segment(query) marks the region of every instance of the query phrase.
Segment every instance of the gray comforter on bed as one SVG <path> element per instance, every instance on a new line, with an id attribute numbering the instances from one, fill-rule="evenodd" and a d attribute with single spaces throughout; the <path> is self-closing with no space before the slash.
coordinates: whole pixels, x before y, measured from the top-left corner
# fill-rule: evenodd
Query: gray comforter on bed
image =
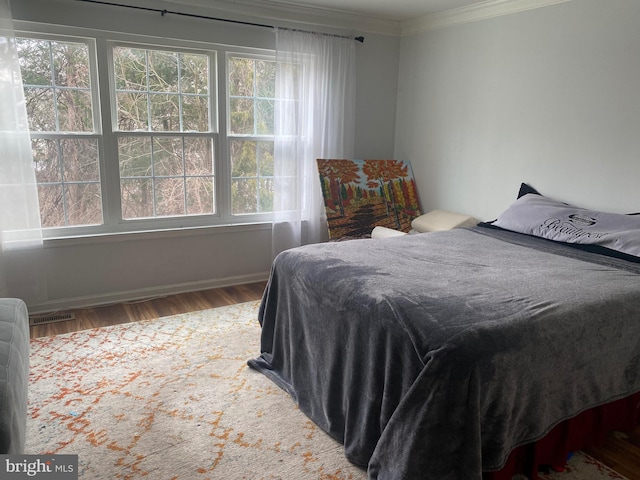
<path id="1" fill-rule="evenodd" d="M 344 445 L 347 459 L 367 468 L 370 479 L 480 479 L 483 471 L 500 470 L 513 447 L 540 439 L 555 425 L 581 411 L 640 391 L 640 264 L 585 252 L 561 244 L 510 232 L 479 227 L 377 240 L 360 240 L 307 246 L 283 252 L 275 260 L 259 313 L 262 327 L 261 356 L 248 362 L 289 393 L 308 418 Z"/>

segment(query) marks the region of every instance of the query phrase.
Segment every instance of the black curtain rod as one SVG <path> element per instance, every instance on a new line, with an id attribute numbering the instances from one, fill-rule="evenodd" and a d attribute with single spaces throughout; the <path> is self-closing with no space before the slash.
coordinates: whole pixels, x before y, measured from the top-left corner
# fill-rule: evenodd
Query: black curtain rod
<path id="1" fill-rule="evenodd" d="M 149 11 L 159 13 L 163 16 L 170 14 L 195 18 L 218 21 L 238 24 L 273 29 L 277 27 L 271 25 L 256 23 L 220 18 L 208 16 L 171 11 L 164 9 L 160 9 L 115 3 L 98 0 L 78 0 L 78 1 L 105 5 L 121 7 Z M 353 38 L 360 43 L 364 42 L 364 36 L 353 37 L 334 34 L 328 34 L 304 30 L 290 29 L 291 30 L 306 33 L 311 33 L 342 38 Z"/>

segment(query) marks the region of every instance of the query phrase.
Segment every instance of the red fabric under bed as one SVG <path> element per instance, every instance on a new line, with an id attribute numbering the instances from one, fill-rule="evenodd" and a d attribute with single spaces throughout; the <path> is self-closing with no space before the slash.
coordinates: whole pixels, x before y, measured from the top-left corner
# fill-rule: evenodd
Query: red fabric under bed
<path id="1" fill-rule="evenodd" d="M 563 468 L 570 453 L 591 446 L 602 445 L 609 433 L 613 431 L 629 431 L 635 428 L 640 420 L 640 392 L 630 396 L 586 411 L 557 425 L 547 435 L 537 442 L 524 445 L 513 450 L 510 455 L 504 467 L 499 471 L 483 473 L 483 480 L 511 480 L 515 474 L 524 474 L 531 480 L 537 479 L 539 468 L 545 466 Z"/>

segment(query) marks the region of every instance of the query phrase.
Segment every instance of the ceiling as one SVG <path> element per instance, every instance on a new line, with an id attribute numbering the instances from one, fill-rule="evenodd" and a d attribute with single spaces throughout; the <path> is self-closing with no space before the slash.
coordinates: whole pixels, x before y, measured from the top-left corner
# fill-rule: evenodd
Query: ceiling
<path id="1" fill-rule="evenodd" d="M 263 23 L 268 21 L 280 26 L 287 26 L 287 22 L 340 29 L 347 29 L 359 33 L 370 32 L 394 35 L 407 35 L 435 28 L 469 22 L 544 6 L 567 2 L 571 0 L 148 0 L 151 1 L 225 11 L 229 16 L 238 16 L 241 21 L 246 16 L 259 19 Z"/>
<path id="2" fill-rule="evenodd" d="M 434 14 L 454 9 L 468 7 L 476 4 L 487 3 L 495 3 L 495 1 L 479 0 L 261 0 L 265 6 L 271 4 L 281 6 L 301 6 L 336 12 L 346 12 L 371 17 L 395 21 L 403 21 Z"/>

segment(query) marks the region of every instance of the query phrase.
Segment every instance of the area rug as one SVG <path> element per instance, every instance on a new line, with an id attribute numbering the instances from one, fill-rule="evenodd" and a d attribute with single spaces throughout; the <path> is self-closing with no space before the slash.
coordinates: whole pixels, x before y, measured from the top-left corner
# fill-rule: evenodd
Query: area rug
<path id="1" fill-rule="evenodd" d="M 246 361 L 259 353 L 258 301 L 210 310 L 32 340 L 26 454 L 78 454 L 79 478 L 89 480 L 137 479 L 170 480 L 225 479 L 293 479 L 298 480 L 365 479 L 367 473 L 346 461 L 341 446 L 313 424 L 297 409 L 289 396 L 261 374 L 247 368 Z M 564 472 L 541 477 L 556 480 L 591 480 L 623 478 L 589 457 L 580 454 L 574 456 Z"/>
<path id="2" fill-rule="evenodd" d="M 563 472 L 539 473 L 539 480 L 585 480 L 608 479 L 628 480 L 626 477 L 616 472 L 592 457 L 582 452 L 575 452 L 567 463 Z M 526 480 L 525 476 L 517 476 L 512 480 Z"/>

